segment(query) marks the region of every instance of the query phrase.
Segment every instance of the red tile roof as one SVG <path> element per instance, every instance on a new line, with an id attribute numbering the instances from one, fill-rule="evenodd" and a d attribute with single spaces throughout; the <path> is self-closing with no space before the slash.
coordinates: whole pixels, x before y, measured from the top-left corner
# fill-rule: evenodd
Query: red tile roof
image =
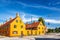
<path id="1" fill-rule="evenodd" d="M 31 24 L 26 24 L 26 28 L 33 28 L 38 26 L 40 22 L 35 22 Z"/>
<path id="2" fill-rule="evenodd" d="M 15 19 L 12 19 L 5 23 L 0 26 L 0 28 L 3 27 L 7 26 L 9 24 L 15 20 L 17 18 L 13 18 Z"/>

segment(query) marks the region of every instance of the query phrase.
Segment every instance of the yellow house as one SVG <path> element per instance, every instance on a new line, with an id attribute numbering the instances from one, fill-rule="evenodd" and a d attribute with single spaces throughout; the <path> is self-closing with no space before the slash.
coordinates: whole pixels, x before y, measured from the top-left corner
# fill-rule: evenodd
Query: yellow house
<path id="1" fill-rule="evenodd" d="M 41 21 L 39 22 L 34 22 L 31 24 L 26 24 L 26 29 L 28 32 L 28 34 L 25 34 L 28 35 L 29 34 L 30 35 L 45 35 L 47 27 L 46 29 L 46 26 L 43 25 Z"/>
<path id="2" fill-rule="evenodd" d="M 7 22 L 5 23 L 4 24 L 0 26 L 0 33 L 1 35 L 10 36 L 20 36 L 24 34 L 23 32 L 25 32 L 25 25 L 22 21 L 18 14 L 19 13 L 17 13 L 15 18 L 13 20 L 11 17 L 9 21 L 5 21 Z"/>
<path id="3" fill-rule="evenodd" d="M 22 36 L 35 35 L 44 35 L 46 32 L 46 26 L 43 25 L 42 22 L 34 22 L 31 24 L 24 24 L 19 16 L 18 12 L 17 14 L 16 12 L 16 17 L 12 19 L 11 17 L 10 20 L 5 22 L 3 25 L 0 25 L 0 35 L 9 36 Z"/>

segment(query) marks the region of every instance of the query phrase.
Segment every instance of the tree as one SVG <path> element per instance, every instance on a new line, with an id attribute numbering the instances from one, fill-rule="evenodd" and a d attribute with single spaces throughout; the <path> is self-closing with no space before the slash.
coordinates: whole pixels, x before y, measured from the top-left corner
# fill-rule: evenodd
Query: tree
<path id="1" fill-rule="evenodd" d="M 48 29 L 48 32 L 46 33 L 52 33 L 53 31 L 53 29 Z"/>
<path id="2" fill-rule="evenodd" d="M 42 23 L 45 27 L 45 22 L 43 18 L 41 16 L 38 20 L 38 21 L 42 21 Z"/>
<path id="3" fill-rule="evenodd" d="M 59 28 L 55 28 L 55 32 L 58 33 L 60 32 L 60 26 Z"/>

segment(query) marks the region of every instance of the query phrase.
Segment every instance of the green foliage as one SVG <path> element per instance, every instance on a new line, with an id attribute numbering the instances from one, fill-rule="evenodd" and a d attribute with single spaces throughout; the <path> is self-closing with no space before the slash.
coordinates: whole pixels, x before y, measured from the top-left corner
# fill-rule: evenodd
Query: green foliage
<path id="1" fill-rule="evenodd" d="M 38 20 L 38 21 L 42 21 L 42 22 L 45 27 L 45 22 L 43 18 L 41 16 Z"/>
<path id="2" fill-rule="evenodd" d="M 60 26 L 59 28 L 55 28 L 55 32 L 59 33 L 60 31 Z"/>
<path id="3" fill-rule="evenodd" d="M 50 33 L 54 32 L 54 29 L 48 29 L 48 32 L 46 33 Z"/>
<path id="4" fill-rule="evenodd" d="M 46 33 L 60 33 L 60 27 L 58 28 L 52 29 L 48 29 L 48 32 Z"/>

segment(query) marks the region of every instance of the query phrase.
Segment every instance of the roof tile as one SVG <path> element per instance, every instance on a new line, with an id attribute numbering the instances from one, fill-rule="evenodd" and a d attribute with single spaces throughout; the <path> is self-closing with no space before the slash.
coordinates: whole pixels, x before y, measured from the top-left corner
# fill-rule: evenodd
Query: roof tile
<path id="1" fill-rule="evenodd" d="M 31 24 L 26 24 L 26 28 L 33 28 L 38 26 L 40 22 L 35 22 Z"/>
<path id="2" fill-rule="evenodd" d="M 12 19 L 0 26 L 1 27 L 5 27 L 6 26 L 16 19 L 15 17 L 14 19 Z"/>

